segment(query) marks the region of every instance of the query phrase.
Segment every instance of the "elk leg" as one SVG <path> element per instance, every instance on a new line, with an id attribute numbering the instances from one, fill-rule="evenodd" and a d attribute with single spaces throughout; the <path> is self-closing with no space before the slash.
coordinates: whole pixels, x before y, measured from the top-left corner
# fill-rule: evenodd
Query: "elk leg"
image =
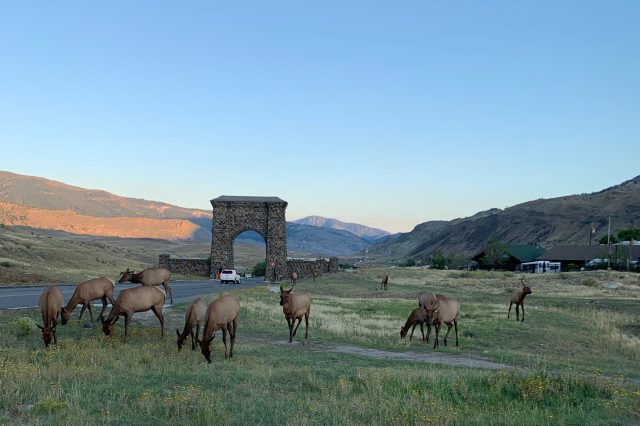
<path id="1" fill-rule="evenodd" d="M 125 317 L 125 332 L 124 336 L 125 342 L 128 335 L 128 330 L 129 324 L 132 318 L 132 315 L 134 314 L 126 314 Z"/>
<path id="2" fill-rule="evenodd" d="M 524 315 L 525 317 L 524 310 L 524 305 L 521 305 L 522 313 L 522 321 L 524 321 Z"/>
<path id="3" fill-rule="evenodd" d="M 447 339 L 452 327 L 452 324 L 450 323 L 446 323 L 447 327 L 447 331 L 444 338 L 444 345 L 447 346 Z"/>
<path id="4" fill-rule="evenodd" d="M 454 319 L 454 324 L 456 339 L 456 347 L 458 347 L 458 334 L 457 323 L 457 319 Z"/>
<path id="5" fill-rule="evenodd" d="M 79 320 L 81 320 L 84 312 L 87 306 L 88 305 L 84 304 L 83 305 L 80 312 Z"/>
<path id="6" fill-rule="evenodd" d="M 164 324 L 163 315 L 161 311 L 161 310 L 154 306 L 153 308 L 152 306 L 152 310 L 158 319 L 160 323 L 161 329 L 161 338 L 165 337 L 164 336 Z"/>
<path id="7" fill-rule="evenodd" d="M 106 309 L 108 302 L 106 295 L 101 298 L 102 304 L 102 309 L 99 315 L 99 316 L 103 315 L 103 314 Z M 92 320 L 93 322 L 93 319 Z"/>
<path id="8" fill-rule="evenodd" d="M 434 344 L 433 348 L 436 349 L 439 345 L 439 340 L 438 342 L 439 337 L 440 323 L 437 323 L 435 326 L 435 334 L 436 332 Z"/>
<path id="9" fill-rule="evenodd" d="M 235 334 L 233 330 L 233 321 L 227 324 L 227 328 L 230 338 L 230 349 L 229 357 L 230 359 L 233 355 L 233 348 L 235 340 Z"/>
<path id="10" fill-rule="evenodd" d="M 422 337 L 422 341 L 426 340 L 425 339 L 424 331 L 423 327 L 423 323 L 421 322 L 420 321 L 420 326 Z"/>
<path id="11" fill-rule="evenodd" d="M 431 325 L 427 325 L 427 331 L 426 342 L 429 342 L 430 332 L 431 334 L 431 327 L 432 329 Z"/>
<path id="12" fill-rule="evenodd" d="M 165 292 L 170 296 L 171 304 L 173 304 L 173 300 L 171 287 L 170 287 L 168 282 L 164 282 L 166 283 L 163 283 L 164 289 L 165 287 Z"/>
<path id="13" fill-rule="evenodd" d="M 289 340 L 290 344 L 292 342 L 293 332 L 293 325 L 290 318 L 286 318 L 288 324 L 290 337 Z"/>
<path id="14" fill-rule="evenodd" d="M 299 317 L 298 320 L 298 322 L 293 332 L 293 336 L 295 336 L 298 328 L 302 320 L 302 317 Z M 293 321 L 295 324 L 295 319 Z"/>
<path id="15" fill-rule="evenodd" d="M 410 340 L 411 342 L 412 338 L 416 325 L 418 324 L 413 324 L 411 331 L 409 340 Z"/>
<path id="16" fill-rule="evenodd" d="M 90 302 L 86 305 L 89 312 L 90 317 L 90 321 L 92 322 L 94 321 L 93 318 L 92 312 L 91 301 L 88 301 Z"/>
<path id="17" fill-rule="evenodd" d="M 519 306 L 517 303 L 515 308 L 516 312 L 517 321 L 519 321 Z"/>
<path id="18" fill-rule="evenodd" d="M 196 326 L 196 331 L 195 336 L 194 338 L 193 329 L 191 330 L 192 342 L 192 350 L 196 350 L 197 348 L 197 343 L 199 335 L 200 328 L 200 324 L 198 323 Z"/>
<path id="19" fill-rule="evenodd" d="M 513 302 L 510 302 L 509 306 L 508 315 L 508 320 L 510 317 L 510 313 L 512 306 Z"/>
<path id="20" fill-rule="evenodd" d="M 309 315 L 307 312 L 305 315 L 305 340 L 308 336 L 308 329 L 309 319 Z"/>
<path id="21" fill-rule="evenodd" d="M 227 343 L 227 328 L 223 326 L 221 329 L 222 331 L 223 336 L 222 337 L 225 350 L 225 359 L 228 358 Z"/>

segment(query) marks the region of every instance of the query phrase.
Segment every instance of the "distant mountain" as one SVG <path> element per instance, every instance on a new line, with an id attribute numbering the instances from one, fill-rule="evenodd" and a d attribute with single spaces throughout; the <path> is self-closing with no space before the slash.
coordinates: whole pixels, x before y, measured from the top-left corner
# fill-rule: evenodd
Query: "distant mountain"
<path id="1" fill-rule="evenodd" d="M 0 224 L 54 230 L 83 235 L 93 235 L 105 237 L 152 238 L 171 240 L 188 240 L 211 241 L 212 211 L 184 208 L 165 203 L 140 199 L 122 197 L 100 190 L 89 190 L 42 178 L 0 171 Z M 287 242 L 289 250 L 326 255 L 345 255 L 362 250 L 368 245 L 367 241 L 346 231 L 287 223 Z M 242 234 L 237 241 L 257 244 L 265 244 L 260 235 Z"/>
<path id="2" fill-rule="evenodd" d="M 347 231 L 369 242 L 372 242 L 391 235 L 389 232 L 379 229 L 353 223 L 342 222 L 340 220 L 318 216 L 308 216 L 291 222 L 297 224 L 328 228 Z"/>
<path id="3" fill-rule="evenodd" d="M 612 231 L 614 235 L 620 228 L 637 227 L 640 222 L 640 176 L 620 184 L 595 193 L 575 195 L 526 202 L 506 209 L 493 209 L 478 213 L 470 217 L 448 221 L 430 221 L 417 225 L 411 232 L 395 235 L 369 247 L 368 255 L 384 259 L 427 258 L 436 248 L 446 252 L 469 257 L 481 251 L 492 240 L 498 240 L 510 244 L 538 244 L 546 248 L 561 244 L 588 244 L 591 224 L 595 225 L 596 233 L 591 241 L 596 242 L 607 233 L 608 217 L 611 217 Z"/>

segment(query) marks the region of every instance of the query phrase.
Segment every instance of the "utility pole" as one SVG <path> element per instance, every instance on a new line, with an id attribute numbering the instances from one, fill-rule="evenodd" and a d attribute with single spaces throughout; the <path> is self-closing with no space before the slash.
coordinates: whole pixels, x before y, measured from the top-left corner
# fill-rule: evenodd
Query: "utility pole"
<path id="1" fill-rule="evenodd" d="M 608 235 L 607 239 L 608 251 L 608 265 L 607 270 L 611 270 L 610 264 L 611 252 L 610 243 L 611 223 L 611 219 L 609 215 L 608 220 Z"/>

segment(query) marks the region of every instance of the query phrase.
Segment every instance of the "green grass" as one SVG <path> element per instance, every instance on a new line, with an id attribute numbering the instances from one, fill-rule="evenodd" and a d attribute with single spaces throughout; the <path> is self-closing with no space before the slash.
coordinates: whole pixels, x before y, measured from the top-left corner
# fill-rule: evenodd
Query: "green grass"
<path id="1" fill-rule="evenodd" d="M 123 324 L 118 322 L 116 336 L 106 338 L 98 328 L 85 329 L 75 320 L 59 328 L 59 347 L 44 348 L 34 323 L 36 311 L 0 312 L 0 423 L 39 424 L 255 424 L 596 424 L 628 424 L 640 421 L 640 384 L 638 333 L 640 282 L 637 275 L 602 272 L 564 276 L 529 277 L 534 293 L 526 298 L 527 316 L 524 323 L 506 319 L 508 292 L 519 281 L 516 275 L 392 269 L 389 291 L 376 290 L 383 268 L 324 276 L 315 283 L 302 279 L 295 290 L 312 294 L 309 340 L 303 344 L 304 323 L 291 345 L 277 296 L 264 287 L 234 292 L 242 304 L 234 359 L 224 361 L 220 334 L 213 342 L 213 364 L 206 364 L 199 351 L 176 351 L 174 328 L 181 326 L 185 304 L 166 310 L 167 336 L 161 341 L 155 317 L 134 316 L 129 342 L 122 342 Z M 429 356 L 435 352 L 427 343 L 399 339 L 399 329 L 414 306 L 416 293 L 429 289 L 461 299 L 460 346 L 439 349 L 439 354 L 494 360 L 510 368 L 498 371 L 352 355 L 333 351 L 336 346 L 344 345 Z M 620 284 L 616 294 L 605 287 L 612 280 Z M 594 280 L 596 285 L 582 285 L 585 276 Z"/>

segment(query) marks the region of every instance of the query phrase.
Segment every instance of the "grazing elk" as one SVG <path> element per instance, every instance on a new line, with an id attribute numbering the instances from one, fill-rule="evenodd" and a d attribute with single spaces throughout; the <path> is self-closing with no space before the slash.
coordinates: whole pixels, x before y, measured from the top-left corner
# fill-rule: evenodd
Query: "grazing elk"
<path id="1" fill-rule="evenodd" d="M 423 326 L 423 324 L 427 322 L 427 313 L 425 307 L 422 305 L 412 311 L 407 320 L 404 326 L 401 327 L 400 333 L 400 337 L 403 338 L 405 337 L 408 331 L 409 327 L 412 327 L 410 336 L 408 340 L 411 340 L 416 326 L 419 324 L 422 335 L 422 340 L 425 341 L 425 336 Z M 429 333 L 426 339 L 428 343 L 428 341 Z M 429 332 L 430 334 L 430 327 L 428 327 Z"/>
<path id="2" fill-rule="evenodd" d="M 390 274 L 385 274 L 383 278 L 382 278 L 380 290 L 382 290 L 384 287 L 384 290 L 387 290 L 389 275 Z"/>
<path id="3" fill-rule="evenodd" d="M 442 323 L 446 324 L 448 328 L 444 338 L 444 345 L 447 346 L 447 338 L 451 330 L 452 324 L 455 328 L 456 342 L 456 346 L 458 346 L 458 334 L 457 325 L 460 314 L 460 303 L 455 299 L 438 294 L 434 296 L 431 306 L 425 308 L 427 316 L 427 322 L 428 326 L 435 325 L 436 336 L 433 348 L 437 348 L 439 345 L 439 333 Z"/>
<path id="4" fill-rule="evenodd" d="M 163 307 L 165 297 L 165 293 L 161 288 L 141 286 L 122 290 L 114 304 L 106 321 L 101 314 L 100 319 L 103 325 L 102 329 L 105 335 L 112 335 L 115 324 L 121 315 L 125 317 L 125 329 L 124 340 L 128 334 L 128 327 L 134 313 L 152 310 L 160 322 L 161 330 L 161 337 L 164 337 L 164 330 Z"/>
<path id="5" fill-rule="evenodd" d="M 298 275 L 295 271 L 290 273 L 290 282 L 292 286 L 296 286 L 295 285 L 297 281 Z"/>
<path id="6" fill-rule="evenodd" d="M 285 291 L 280 285 L 280 306 L 282 306 L 283 312 L 287 321 L 289 329 L 289 342 L 292 342 L 292 337 L 296 335 L 297 329 L 301 322 L 304 315 L 305 320 L 305 340 L 308 336 L 308 322 L 309 318 L 311 301 L 309 296 L 305 294 L 292 294 L 293 288 L 287 291 Z M 297 318 L 298 322 L 294 330 L 294 324 Z"/>
<path id="7" fill-rule="evenodd" d="M 176 328 L 178 350 L 180 351 L 186 340 L 188 335 L 191 335 L 192 350 L 196 350 L 196 343 L 198 339 L 200 330 L 200 325 L 205 319 L 207 307 L 201 298 L 195 298 L 185 312 L 185 325 L 182 333 Z M 194 336 L 193 328 L 197 329 Z"/>
<path id="8" fill-rule="evenodd" d="M 62 310 L 62 324 L 66 325 L 73 311 L 79 303 L 83 305 L 80 312 L 79 320 L 81 321 L 84 311 L 88 308 L 91 321 L 94 321 L 91 308 L 91 302 L 98 299 L 102 299 L 102 309 L 99 316 L 103 314 L 107 306 L 107 299 L 113 306 L 114 302 L 113 296 L 114 284 L 113 280 L 106 277 L 98 277 L 78 284 L 71 298 L 67 304 Z"/>
<path id="9" fill-rule="evenodd" d="M 424 307 L 425 310 L 431 307 L 431 306 L 436 300 L 434 293 L 426 292 L 420 292 L 417 296 L 418 302 L 418 307 Z M 430 337 L 431 329 L 432 329 L 431 325 L 427 323 L 427 332 L 426 341 L 428 342 Z"/>
<path id="10" fill-rule="evenodd" d="M 57 323 L 57 317 L 61 314 L 63 302 L 63 297 L 59 288 L 49 285 L 43 291 L 39 299 L 39 307 L 43 321 L 43 325 L 36 324 L 38 328 L 42 331 L 42 338 L 47 348 L 50 344 L 52 339 L 57 346 L 57 340 L 55 332 Z"/>
<path id="11" fill-rule="evenodd" d="M 204 322 L 205 326 L 203 333 L 202 340 L 197 341 L 200 345 L 202 353 L 208 363 L 211 363 L 211 352 L 210 345 L 215 336 L 215 331 L 221 329 L 223 334 L 223 341 L 225 348 L 225 358 L 231 358 L 233 355 L 233 351 L 235 340 L 240 307 L 238 300 L 233 296 L 229 295 L 225 295 L 208 304 Z M 230 349 L 229 354 L 227 351 L 227 332 L 230 337 Z"/>
<path id="12" fill-rule="evenodd" d="M 532 294 L 531 287 L 525 285 L 524 278 L 523 276 L 521 279 L 522 288 L 513 290 L 509 306 L 508 319 L 510 318 L 510 313 L 512 305 L 515 304 L 516 308 L 515 307 L 516 313 L 517 321 L 519 321 L 519 307 L 523 308 L 522 309 L 522 321 L 524 321 L 524 300 L 527 294 Z"/>
<path id="13" fill-rule="evenodd" d="M 171 272 L 164 268 L 148 268 L 138 273 L 131 271 L 127 268 L 126 272 L 121 272 L 121 276 L 118 282 L 123 283 L 128 281 L 146 286 L 157 286 L 161 284 L 164 286 L 166 293 L 170 296 L 171 304 L 173 304 L 172 292 L 169 283 Z"/>

